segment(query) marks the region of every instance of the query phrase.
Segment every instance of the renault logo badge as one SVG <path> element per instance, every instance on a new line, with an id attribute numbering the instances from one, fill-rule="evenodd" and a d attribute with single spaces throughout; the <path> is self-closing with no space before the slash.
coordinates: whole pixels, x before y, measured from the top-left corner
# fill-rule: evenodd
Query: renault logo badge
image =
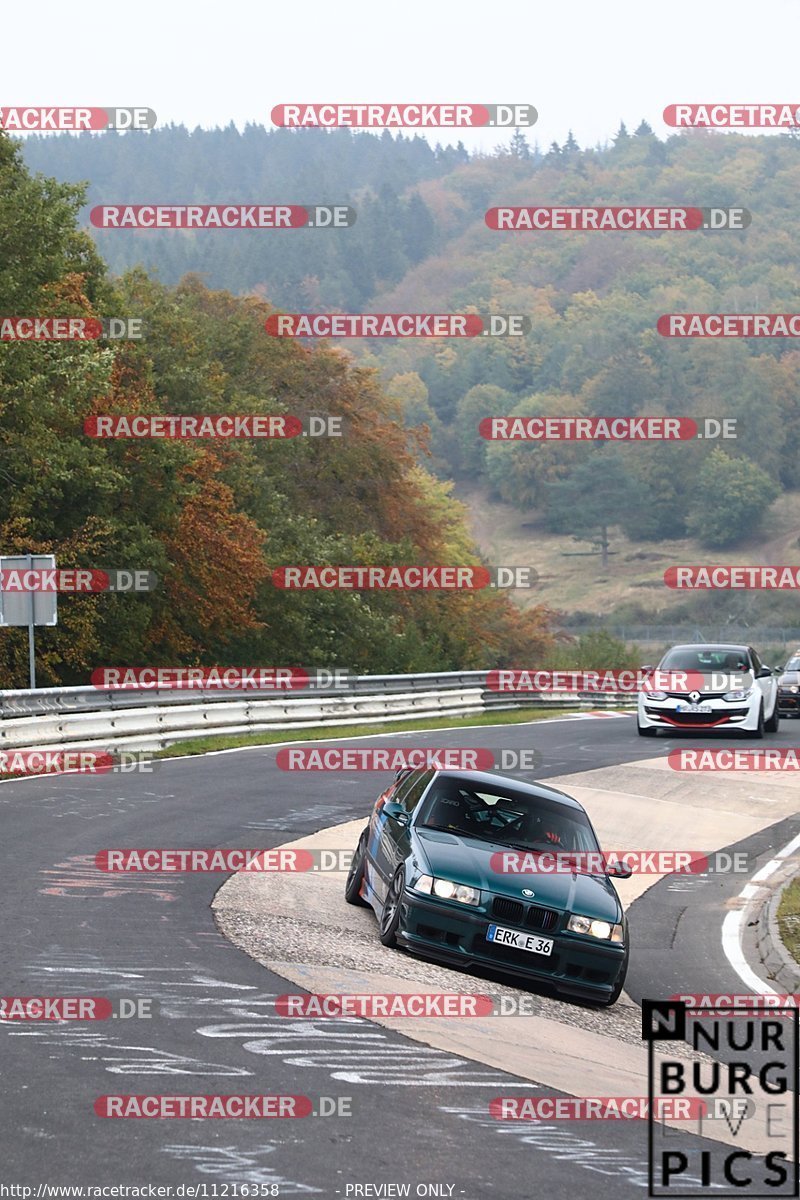
<path id="1" fill-rule="evenodd" d="M 690 698 L 693 703 L 697 703 L 700 698 L 700 693 L 697 691 L 692 691 L 690 694 Z"/>

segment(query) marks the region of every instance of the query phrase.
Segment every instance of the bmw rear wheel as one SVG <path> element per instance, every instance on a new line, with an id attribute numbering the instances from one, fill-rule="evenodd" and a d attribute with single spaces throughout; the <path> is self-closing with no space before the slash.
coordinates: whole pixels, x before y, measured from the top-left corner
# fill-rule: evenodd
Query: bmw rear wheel
<path id="1" fill-rule="evenodd" d="M 361 889 L 364 879 L 364 875 L 368 829 L 364 829 L 359 839 L 346 880 L 345 891 L 345 900 L 352 905 L 358 906 L 369 907 L 361 895 Z"/>

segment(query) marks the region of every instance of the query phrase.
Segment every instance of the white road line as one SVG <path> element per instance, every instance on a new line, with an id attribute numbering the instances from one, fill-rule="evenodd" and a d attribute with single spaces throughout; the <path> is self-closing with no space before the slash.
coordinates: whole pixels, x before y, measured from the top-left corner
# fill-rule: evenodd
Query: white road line
<path id="1" fill-rule="evenodd" d="M 744 902 L 740 908 L 727 914 L 722 925 L 722 946 L 729 963 L 748 988 L 755 993 L 763 995 L 778 994 L 774 988 L 759 978 L 750 967 L 745 958 L 742 947 L 742 931 L 744 920 L 748 910 L 748 903 L 764 891 L 759 885 L 785 864 L 785 860 L 800 846 L 800 833 L 763 867 L 753 875 L 750 881 L 741 891 L 738 898 Z"/>
<path id="2" fill-rule="evenodd" d="M 333 738 L 302 739 L 277 743 L 261 743 L 212 751 L 206 751 L 199 754 L 168 757 L 153 761 L 168 762 L 195 761 L 199 758 L 252 751 L 264 751 L 325 741 L 338 742 L 387 738 L 413 737 L 418 734 L 454 733 L 464 731 L 490 729 L 524 728 L 579 719 L 593 719 L 593 714 L 578 712 L 564 716 L 544 718 L 535 721 L 455 726 L 457 727 L 433 727 L 421 730 L 374 732 L 361 735 L 349 735 Z M 414 720 L 413 715 L 403 719 Z"/>

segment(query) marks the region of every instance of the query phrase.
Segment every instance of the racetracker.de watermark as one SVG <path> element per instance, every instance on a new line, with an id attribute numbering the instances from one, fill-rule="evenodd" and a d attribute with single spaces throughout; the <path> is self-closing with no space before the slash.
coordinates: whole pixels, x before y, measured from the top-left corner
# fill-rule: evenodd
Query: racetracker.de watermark
<path id="1" fill-rule="evenodd" d="M 575 670 L 497 669 L 487 672 L 486 689 L 493 692 L 570 693 L 618 693 L 637 694 L 641 691 L 663 691 L 667 692 L 701 690 L 707 686 L 707 677 L 697 670 L 669 671 L 635 669 Z"/>
<path id="2" fill-rule="evenodd" d="M 715 874 L 745 874 L 750 870 L 746 853 L 721 851 L 710 854 L 706 851 L 665 849 L 654 850 L 578 851 L 553 849 L 549 850 L 516 848 L 511 850 L 496 851 L 490 857 L 489 863 L 491 871 L 501 875 L 525 875 L 580 874 L 593 875 L 616 874 L 620 866 L 629 868 L 632 874 L 654 874 L 659 875 L 682 874 L 696 875 Z"/>
<path id="3" fill-rule="evenodd" d="M 120 317 L 98 318 L 38 316 L 1 316 L 0 321 L 0 341 L 79 341 L 103 339 L 110 340 L 140 340 L 148 334 L 143 318 Z"/>
<path id="4" fill-rule="evenodd" d="M 103 690 L 132 689 L 136 690 L 159 689 L 226 691 L 244 691 L 257 690 L 277 691 L 350 689 L 358 677 L 345 668 L 318 668 L 310 669 L 279 667 L 182 667 L 99 667 L 92 672 L 91 683 L 93 687 Z"/>
<path id="5" fill-rule="evenodd" d="M 80 594 L 150 592 L 158 587 L 159 579 L 155 572 L 144 569 L 115 569 L 59 568 L 32 569 L 7 568 L 0 571 L 0 592 L 17 593 L 69 593 Z"/>
<path id="6" fill-rule="evenodd" d="M 54 774 L 106 774 L 152 773 L 154 768 L 153 761 L 144 752 L 115 749 L 74 748 L 69 750 L 23 749 L 16 750 L 0 749 L 0 776 L 34 776 Z"/>
<path id="7" fill-rule="evenodd" d="M 287 439 L 299 437 L 343 436 L 343 417 L 329 415 L 312 415 L 303 420 L 295 416 L 258 414 L 234 414 L 212 415 L 198 414 L 134 416 L 110 415 L 94 415 L 85 420 L 83 428 L 86 435 L 95 438 L 144 439 Z"/>
<path id="8" fill-rule="evenodd" d="M 698 230 L 741 230 L 749 226 L 753 218 L 745 208 L 717 207 L 663 207 L 646 206 L 579 206 L 531 207 L 497 206 L 487 210 L 484 217 L 487 227 L 496 231 L 587 231 L 684 232 Z"/>
<path id="9" fill-rule="evenodd" d="M 116 1094 L 99 1096 L 92 1106 L 97 1117 L 107 1118 L 168 1119 L 288 1119 L 314 1117 L 351 1116 L 352 1097 L 319 1097 L 314 1101 L 307 1095 L 253 1094 L 200 1095 L 172 1094 Z"/>
<path id="10" fill-rule="evenodd" d="M 395 313 L 389 314 L 366 313 L 335 313 L 331 314 L 272 314 L 264 321 L 267 334 L 278 337 L 361 338 L 426 338 L 449 337 L 472 338 L 483 336 L 523 336 L 531 331 L 531 319 L 522 314 Z"/>
<path id="11" fill-rule="evenodd" d="M 538 576 L 534 568 L 522 566 L 459 566 L 449 565 L 429 566 L 407 565 L 387 566 L 326 565 L 307 564 L 278 567 L 272 571 L 272 585 L 282 590 L 400 590 L 409 591 L 454 590 L 477 591 L 486 588 L 531 588 L 537 586 Z"/>
<path id="12" fill-rule="evenodd" d="M 678 565 L 670 567 L 664 572 L 663 579 L 666 586 L 673 589 L 698 590 L 706 589 L 727 590 L 800 590 L 800 565 L 726 565 Z"/>
<path id="13" fill-rule="evenodd" d="M 712 1105 L 697 1097 L 657 1097 L 653 1103 L 646 1096 L 630 1096 L 561 1097 L 557 1096 L 507 1096 L 491 1099 L 488 1113 L 498 1120 L 547 1122 L 551 1121 L 634 1120 L 647 1119 L 651 1112 L 657 1120 L 696 1120 L 710 1115 Z"/>
<path id="14" fill-rule="evenodd" d="M 348 205 L 245 204 L 227 203 L 213 205 L 207 204 L 121 204 L 97 205 L 90 210 L 90 222 L 94 227 L 104 229 L 156 229 L 165 230 L 256 229 L 345 228 L 356 224 L 356 211 Z"/>
<path id="15" fill-rule="evenodd" d="M 800 313 L 762 313 L 719 314 L 689 313 L 671 313 L 661 315 L 657 321 L 657 331 L 661 336 L 676 338 L 765 338 L 800 337 Z"/>
<path id="16" fill-rule="evenodd" d="M 530 127 L 536 123 L 538 115 L 533 105 L 504 103 L 496 104 L 444 103 L 295 103 L 276 104 L 271 111 L 271 120 L 276 126 L 288 128 L 441 128 Z"/>
<path id="17" fill-rule="evenodd" d="M 668 764 L 671 769 L 682 772 L 710 771 L 715 772 L 800 772 L 800 748 L 790 747 L 776 748 L 730 749 L 725 748 L 677 749 L 670 751 L 667 757 Z"/>
<path id="18" fill-rule="evenodd" d="M 334 745 L 329 747 L 283 747 L 276 752 L 276 765 L 283 771 L 373 771 L 382 772 L 425 769 L 488 771 L 533 770 L 541 764 L 542 754 L 533 748 L 440 747 L 430 746 L 411 747 L 403 746 L 363 747 Z"/>
<path id="19" fill-rule="evenodd" d="M 669 441 L 736 437 L 736 419 L 672 417 L 554 417 L 491 416 L 482 419 L 478 426 L 479 435 L 486 440 L 513 441 Z"/>
<path id="20" fill-rule="evenodd" d="M 711 103 L 694 104 L 679 103 L 666 106 L 663 112 L 664 123 L 673 128 L 778 128 L 789 129 L 800 125 L 800 106 L 796 103 Z"/>
<path id="21" fill-rule="evenodd" d="M 146 107 L 40 107 L 10 106 L 0 108 L 0 128 L 9 131 L 27 132 L 32 131 L 58 132 L 71 131 L 99 131 L 105 129 L 132 130 L 152 129 L 156 124 L 156 115 L 153 109 Z"/>

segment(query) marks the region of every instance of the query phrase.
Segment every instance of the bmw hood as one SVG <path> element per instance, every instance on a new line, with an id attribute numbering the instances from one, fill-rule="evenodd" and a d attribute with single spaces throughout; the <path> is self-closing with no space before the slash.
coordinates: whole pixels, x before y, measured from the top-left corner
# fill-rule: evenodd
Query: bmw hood
<path id="1" fill-rule="evenodd" d="M 485 892 L 542 905 L 616 923 L 622 919 L 622 908 L 615 889 L 608 877 L 562 872 L 504 872 L 493 869 L 505 847 L 500 845 L 444 832 L 420 829 L 415 831 L 414 855 L 419 871 L 477 888 Z M 530 889 L 534 894 L 525 898 L 522 894 L 522 888 Z"/>

